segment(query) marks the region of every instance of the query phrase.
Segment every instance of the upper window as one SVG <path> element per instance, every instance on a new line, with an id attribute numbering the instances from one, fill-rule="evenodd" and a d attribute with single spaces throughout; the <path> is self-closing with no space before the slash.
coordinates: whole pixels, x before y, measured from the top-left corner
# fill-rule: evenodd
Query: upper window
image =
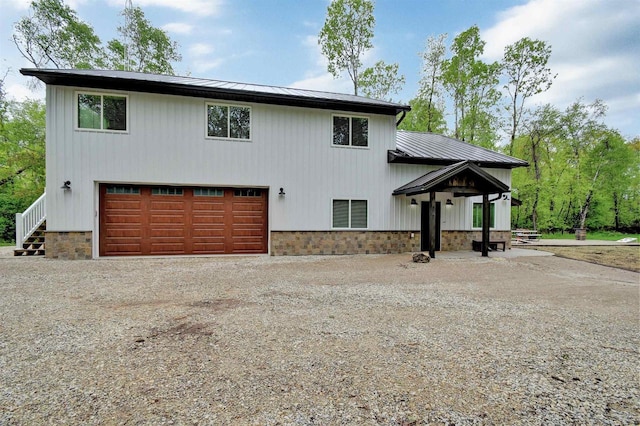
<path id="1" fill-rule="evenodd" d="M 250 140 L 251 136 L 251 107 L 211 104 L 207 104 L 207 137 L 234 139 L 245 140 Z"/>
<path id="2" fill-rule="evenodd" d="M 368 118 L 360 117 L 341 116 L 335 115 L 333 117 L 333 145 L 340 146 L 368 147 Z"/>
<path id="3" fill-rule="evenodd" d="M 473 203 L 473 228 L 482 228 L 483 208 L 483 203 Z M 490 228 L 495 228 L 495 203 L 490 203 Z"/>
<path id="4" fill-rule="evenodd" d="M 362 229 L 367 228 L 368 223 L 367 204 L 367 200 L 333 200 L 333 217 L 332 224 L 333 228 L 353 228 Z"/>
<path id="5" fill-rule="evenodd" d="M 77 93 L 77 129 L 84 129 L 110 131 L 127 131 L 127 105 L 128 97 L 123 95 L 88 93 Z"/>

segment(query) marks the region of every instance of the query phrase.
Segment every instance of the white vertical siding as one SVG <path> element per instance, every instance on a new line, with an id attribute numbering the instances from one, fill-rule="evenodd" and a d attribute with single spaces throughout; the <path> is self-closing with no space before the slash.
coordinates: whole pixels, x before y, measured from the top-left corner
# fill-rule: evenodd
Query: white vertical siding
<path id="1" fill-rule="evenodd" d="M 331 230 L 331 199 L 368 199 L 369 230 L 415 230 L 420 228 L 420 208 L 410 207 L 410 198 L 391 196 L 394 189 L 433 169 L 427 166 L 387 164 L 387 150 L 395 148 L 395 116 L 369 115 L 369 147 L 365 149 L 336 147 L 332 145 L 332 116 L 336 111 L 257 104 L 252 104 L 251 142 L 210 139 L 205 137 L 205 99 L 129 92 L 129 126 L 126 134 L 74 130 L 75 88 L 49 86 L 47 90 L 47 175 L 48 229 L 56 231 L 97 231 L 97 209 L 96 182 L 217 186 L 254 186 L 270 188 L 269 215 L 270 230 Z M 456 206 L 443 212 L 443 229 L 471 229 L 471 200 L 455 199 Z M 488 170 L 504 182 L 510 183 L 510 170 Z M 508 207 L 504 213 L 499 208 L 498 225 L 508 230 Z M 59 188 L 64 180 L 70 180 L 72 189 L 66 192 Z M 278 197 L 279 187 L 285 188 L 286 197 Z M 439 201 L 446 202 L 446 194 L 439 194 Z"/>

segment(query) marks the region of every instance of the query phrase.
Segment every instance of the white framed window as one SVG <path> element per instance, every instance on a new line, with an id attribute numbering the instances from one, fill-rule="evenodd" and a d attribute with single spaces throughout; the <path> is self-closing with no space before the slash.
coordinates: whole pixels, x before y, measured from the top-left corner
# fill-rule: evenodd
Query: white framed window
<path id="1" fill-rule="evenodd" d="M 483 203 L 473 203 L 472 218 L 473 216 L 473 228 L 482 228 L 483 210 Z M 490 203 L 490 228 L 495 228 L 495 203 Z"/>
<path id="2" fill-rule="evenodd" d="M 210 138 L 218 138 L 249 141 L 251 138 L 251 106 L 231 105 L 206 103 L 206 136 Z"/>
<path id="3" fill-rule="evenodd" d="M 367 200 L 334 199 L 332 202 L 332 228 L 357 229 L 364 229 L 368 228 L 368 204 Z"/>
<path id="4" fill-rule="evenodd" d="M 128 96 L 120 94 L 101 93 L 89 92 L 76 92 L 76 130 L 82 130 L 120 132 L 127 132 L 128 128 Z"/>
<path id="5" fill-rule="evenodd" d="M 362 117 L 342 115 L 333 115 L 332 118 L 333 125 L 332 142 L 333 146 L 340 146 L 359 147 L 363 148 L 368 147 L 368 137 L 369 119 L 366 117 Z"/>

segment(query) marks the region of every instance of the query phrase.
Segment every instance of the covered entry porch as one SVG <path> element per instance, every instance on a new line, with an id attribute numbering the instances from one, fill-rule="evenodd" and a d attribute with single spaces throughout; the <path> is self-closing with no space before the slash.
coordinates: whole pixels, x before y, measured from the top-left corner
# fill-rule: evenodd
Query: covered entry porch
<path id="1" fill-rule="evenodd" d="M 481 254 L 486 257 L 490 249 L 490 231 L 491 203 L 502 199 L 505 194 L 509 192 L 509 186 L 487 172 L 477 165 L 470 161 L 462 161 L 430 172 L 394 190 L 392 195 L 397 196 L 415 197 L 423 195 L 428 197 L 428 201 L 422 203 L 422 225 L 421 236 L 423 240 L 422 249 L 428 251 L 431 257 L 435 257 L 435 252 L 439 250 L 440 220 L 440 203 L 436 199 L 437 193 L 445 193 L 450 194 L 455 198 L 478 196 L 482 196 Z"/>

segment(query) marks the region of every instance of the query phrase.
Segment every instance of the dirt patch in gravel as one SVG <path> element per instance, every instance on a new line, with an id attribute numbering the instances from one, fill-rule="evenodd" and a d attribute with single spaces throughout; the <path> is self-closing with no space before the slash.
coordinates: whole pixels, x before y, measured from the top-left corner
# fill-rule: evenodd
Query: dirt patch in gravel
<path id="1" fill-rule="evenodd" d="M 565 258 L 579 260 L 597 264 L 619 268 L 637 272 L 640 272 L 640 246 L 596 246 L 574 247 L 560 247 L 546 246 L 538 250 L 543 250 Z"/>
<path id="2" fill-rule="evenodd" d="M 0 257 L 0 424 L 220 424 L 291 425 L 555 424 L 636 424 L 640 422 L 639 335 L 640 274 L 556 257 L 433 259 L 429 264 L 413 264 L 408 254 L 380 256 L 237 257 L 66 261 L 37 258 Z"/>

